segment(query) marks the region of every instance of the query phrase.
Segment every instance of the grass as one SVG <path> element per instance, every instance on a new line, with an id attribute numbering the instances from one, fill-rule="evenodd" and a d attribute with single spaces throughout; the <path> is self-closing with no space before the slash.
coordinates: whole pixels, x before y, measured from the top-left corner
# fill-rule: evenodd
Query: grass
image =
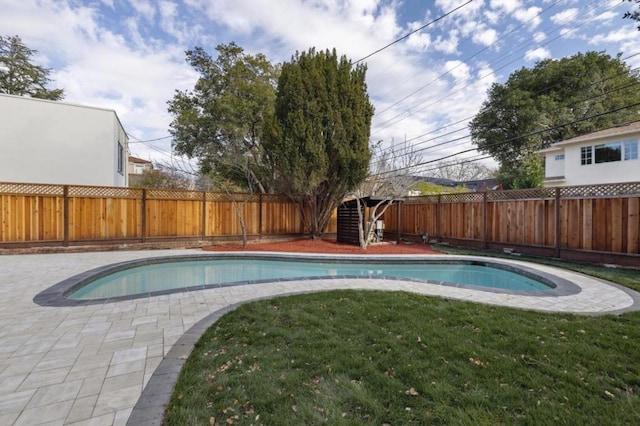
<path id="1" fill-rule="evenodd" d="M 640 269 L 636 268 L 622 267 L 606 267 L 598 264 L 571 262 L 553 258 L 544 257 L 522 256 L 517 257 L 501 252 L 486 252 L 479 250 L 439 245 L 437 250 L 450 254 L 457 254 L 498 257 L 527 261 L 558 267 L 586 274 L 617 283 L 640 292 Z"/>
<path id="2" fill-rule="evenodd" d="M 272 425 L 327 424 L 335 425 L 476 424 L 640 424 L 640 312 L 617 316 L 583 316 L 532 312 L 400 293 L 337 291 L 279 298 L 246 304 L 223 317 L 203 335 L 183 369 L 166 412 L 165 425 L 203 424 Z M 626 270 L 603 268 L 597 272 L 640 288 L 640 273 L 627 277 Z"/>

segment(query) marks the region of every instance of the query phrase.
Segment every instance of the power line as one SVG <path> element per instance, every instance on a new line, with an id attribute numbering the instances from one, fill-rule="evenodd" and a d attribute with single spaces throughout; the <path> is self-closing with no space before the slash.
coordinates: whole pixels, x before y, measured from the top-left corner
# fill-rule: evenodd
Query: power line
<path id="1" fill-rule="evenodd" d="M 555 130 L 578 123 L 586 121 L 606 115 L 621 111 L 627 109 L 640 106 L 640 102 L 624 106 L 618 108 L 594 115 L 544 129 L 528 133 L 524 135 L 509 138 L 503 141 L 492 143 L 483 148 L 494 147 L 500 146 L 510 142 L 524 138 L 538 135 Z M 375 174 L 371 176 L 380 176 L 393 173 L 404 170 L 407 170 L 424 165 L 434 163 L 466 153 L 479 150 L 477 147 L 468 149 L 433 160 L 430 160 L 413 165 L 396 168 L 396 169 Z"/>
<path id="2" fill-rule="evenodd" d="M 582 103 L 625 89 L 639 85 L 640 81 L 634 80 L 633 82 L 612 88 L 605 92 L 575 100 L 573 103 L 559 107 L 547 112 L 551 113 L 558 111 L 562 108 L 576 106 Z M 385 160 L 398 158 L 404 156 L 421 152 L 469 138 L 471 135 L 465 136 L 450 140 L 417 150 L 414 150 L 409 153 L 401 153 Z M 534 97 L 566 82 L 563 80 L 551 86 L 545 87 L 531 94 L 530 97 Z M 421 141 L 409 146 L 411 147 L 415 147 L 423 143 L 447 136 L 456 132 L 455 131 L 432 138 L 425 141 Z M 605 78 L 590 83 L 591 86 L 619 77 L 619 74 Z M 640 67 L 629 70 L 634 71 L 640 69 Z M 381 160 L 378 161 L 371 164 L 378 164 Z M 461 144 L 455 144 L 454 147 Z M 464 130 L 463 129 L 459 129 L 458 131 Z"/>
<path id="3" fill-rule="evenodd" d="M 373 52 L 354 62 L 353 61 L 353 65 L 357 64 L 380 52 L 397 43 L 409 37 L 413 34 L 418 32 L 431 25 L 434 23 L 439 21 L 455 12 L 471 3 L 474 0 L 470 0 L 465 3 L 455 8 L 443 15 L 431 21 L 417 29 L 397 39 L 383 47 Z"/>
<path id="4" fill-rule="evenodd" d="M 503 40 L 549 10 L 562 0 L 556 0 L 556 1 L 536 15 L 504 34 L 495 41 L 494 42 L 461 61 L 458 65 L 444 72 L 428 83 L 415 90 L 384 109 L 381 111 L 375 113 L 377 114 L 382 114 L 393 107 L 399 104 L 410 97 L 418 93 L 445 76 L 462 65 L 494 46 L 499 42 Z"/>
<path id="5" fill-rule="evenodd" d="M 406 110 L 401 112 L 377 125 L 377 129 L 372 135 L 376 134 L 383 130 L 392 126 L 438 103 L 454 94 L 458 93 L 467 88 L 474 85 L 479 81 L 491 76 L 496 71 L 498 71 L 526 56 L 523 54 L 508 62 L 496 69 L 480 77 L 475 81 L 462 87 L 454 92 L 450 92 L 437 100 L 417 110 Z M 563 33 L 539 45 L 538 47 L 543 47 L 557 40 L 569 32 L 574 31 L 592 21 L 603 13 L 604 13 L 612 9 L 617 5 L 613 5 L 602 12 Z M 533 43 L 529 42 L 518 49 L 503 57 L 498 61 L 495 64 L 499 63 L 506 58 L 512 55 L 516 52 L 524 49 Z M 554 32 L 567 28 L 564 24 L 556 26 L 557 28 L 552 31 Z M 457 83 L 447 89 L 449 90 L 454 88 L 459 85 Z M 572 20 L 578 16 L 577 11 L 573 16 Z M 388 125 L 380 128 L 378 127 L 387 123 L 391 123 Z M 398 120 L 394 120 L 400 117 L 403 117 Z M 422 102 L 415 106 L 422 104 Z"/>
<path id="6" fill-rule="evenodd" d="M 169 139 L 173 137 L 172 135 L 167 136 L 153 139 L 143 140 L 139 140 L 136 138 L 130 135 L 127 135 L 130 137 L 136 140 L 132 141 L 130 141 L 129 144 L 145 143 L 152 142 Z"/>

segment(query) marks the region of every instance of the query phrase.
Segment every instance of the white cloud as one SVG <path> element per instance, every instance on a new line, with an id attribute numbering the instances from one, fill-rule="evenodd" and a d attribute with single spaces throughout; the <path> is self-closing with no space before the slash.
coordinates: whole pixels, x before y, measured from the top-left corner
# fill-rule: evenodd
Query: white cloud
<path id="1" fill-rule="evenodd" d="M 546 34 L 543 32 L 536 32 L 533 36 L 533 38 L 534 42 L 539 43 L 543 41 L 547 38 Z"/>
<path id="2" fill-rule="evenodd" d="M 449 54 L 453 54 L 457 52 L 459 41 L 458 30 L 452 30 L 449 34 L 448 38 L 439 37 L 434 41 L 433 45 L 436 50 L 443 53 Z"/>
<path id="3" fill-rule="evenodd" d="M 141 15 L 150 22 L 153 22 L 155 17 L 156 10 L 152 1 L 146 0 L 129 0 L 130 4 L 137 13 Z"/>
<path id="4" fill-rule="evenodd" d="M 528 61 L 537 61 L 549 58 L 551 55 L 550 51 L 545 48 L 540 47 L 536 49 L 527 51 L 525 55 L 525 59 Z"/>
<path id="5" fill-rule="evenodd" d="M 627 40 L 632 39 L 638 36 L 636 29 L 622 28 L 615 29 L 616 30 L 594 36 L 589 41 L 590 44 L 615 43 L 619 43 Z"/>
<path id="6" fill-rule="evenodd" d="M 491 45 L 497 41 L 498 37 L 497 33 L 494 29 L 490 28 L 478 32 L 474 34 L 472 39 L 475 43 L 483 46 L 487 46 Z"/>
<path id="7" fill-rule="evenodd" d="M 490 7 L 494 9 L 500 9 L 506 13 L 510 14 L 517 10 L 521 8 L 521 2 L 518 0 L 490 0 Z"/>
<path id="8" fill-rule="evenodd" d="M 609 21 L 614 19 L 618 19 L 620 18 L 620 14 L 612 11 L 605 11 L 605 12 L 593 18 L 594 21 L 605 21 L 603 22 Z"/>
<path id="9" fill-rule="evenodd" d="M 539 15 L 542 10 L 540 7 L 530 7 L 526 9 L 519 9 L 515 11 L 514 16 L 516 19 L 523 23 L 527 23 L 531 28 L 535 28 L 539 26 L 542 21 L 541 17 Z"/>
<path id="10" fill-rule="evenodd" d="M 469 80 L 470 76 L 470 68 L 467 64 L 463 62 L 458 60 L 448 61 L 445 64 L 445 71 L 452 76 L 453 76 L 457 83 L 465 82 Z"/>
<path id="11" fill-rule="evenodd" d="M 575 8 L 570 8 L 572 9 L 567 9 L 554 15 L 550 18 L 552 22 L 558 25 L 565 25 L 569 23 L 574 20 L 579 13 L 579 9 Z"/>
<path id="12" fill-rule="evenodd" d="M 435 5 L 441 10 L 442 14 L 451 12 L 455 10 L 450 16 L 453 19 L 470 19 L 475 17 L 483 8 L 483 1 L 476 1 L 469 3 L 465 0 L 436 0 Z"/>
<path id="13" fill-rule="evenodd" d="M 428 49 L 431 44 L 431 36 L 427 33 L 420 32 L 413 34 L 407 39 L 406 44 L 409 48 L 415 50 L 420 51 L 424 51 Z"/>
<path id="14" fill-rule="evenodd" d="M 498 23 L 500 19 L 500 14 L 493 11 L 487 10 L 485 12 L 484 10 L 484 15 L 488 23 L 494 25 Z"/>

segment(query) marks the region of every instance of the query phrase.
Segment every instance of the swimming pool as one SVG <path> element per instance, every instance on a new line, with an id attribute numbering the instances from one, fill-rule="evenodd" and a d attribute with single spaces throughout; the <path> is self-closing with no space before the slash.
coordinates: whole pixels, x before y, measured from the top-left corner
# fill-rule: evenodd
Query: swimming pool
<path id="1" fill-rule="evenodd" d="M 579 292 L 579 287 L 560 278 L 503 262 L 471 257 L 441 258 L 432 257 L 404 258 L 350 256 L 303 256 L 295 255 L 218 253 L 209 255 L 161 257 L 142 259 L 110 265 L 83 273 L 63 281 L 34 297 L 36 303 L 47 306 L 78 305 L 130 299 L 187 291 L 279 281 L 322 279 L 385 279 L 400 280 L 500 292 L 546 296 Z"/>

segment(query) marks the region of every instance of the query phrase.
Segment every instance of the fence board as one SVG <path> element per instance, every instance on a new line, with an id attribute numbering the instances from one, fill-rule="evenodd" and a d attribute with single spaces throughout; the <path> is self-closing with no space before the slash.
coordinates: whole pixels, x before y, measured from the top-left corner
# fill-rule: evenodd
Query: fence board
<path id="1" fill-rule="evenodd" d="M 592 249 L 602 251 L 606 250 L 606 232 L 605 223 L 606 219 L 605 214 L 606 204 L 604 199 L 595 199 L 593 203 L 592 215 L 593 219 L 593 236 Z"/>
<path id="2" fill-rule="evenodd" d="M 562 200 L 567 205 L 566 210 L 567 216 L 566 220 L 567 224 L 567 247 L 572 248 L 580 248 L 580 238 L 581 234 L 580 230 L 582 221 L 580 211 L 580 204 L 582 200 L 578 199 Z"/>
<path id="3" fill-rule="evenodd" d="M 582 235 L 581 239 L 582 243 L 582 248 L 586 250 L 591 250 L 593 245 L 593 200 L 589 199 L 584 199 L 582 205 Z"/>
<path id="4" fill-rule="evenodd" d="M 640 197 L 637 198 L 630 198 L 629 200 L 627 214 L 628 220 L 628 233 L 627 248 L 626 253 L 640 253 Z"/>
<path id="5" fill-rule="evenodd" d="M 623 238 L 622 234 L 623 228 L 623 218 L 622 214 L 623 206 L 623 199 L 619 198 L 611 199 L 611 219 L 609 223 L 611 227 L 611 246 L 610 251 L 619 253 L 622 252 L 623 242 Z"/>

